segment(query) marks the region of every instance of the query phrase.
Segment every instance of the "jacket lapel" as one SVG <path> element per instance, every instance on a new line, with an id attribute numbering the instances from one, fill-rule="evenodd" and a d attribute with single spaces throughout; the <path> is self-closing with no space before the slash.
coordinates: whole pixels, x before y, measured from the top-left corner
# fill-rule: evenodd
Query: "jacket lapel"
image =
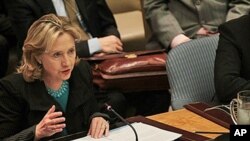
<path id="1" fill-rule="evenodd" d="M 83 19 L 86 20 L 88 20 L 87 11 L 87 6 L 85 2 L 83 1 L 85 0 L 76 0 L 76 2 L 78 9 L 81 14 Z"/>
<path id="2" fill-rule="evenodd" d="M 67 113 L 74 111 L 80 106 L 84 104 L 90 98 L 91 93 L 85 82 L 81 79 L 79 78 L 79 74 L 75 72 L 77 71 L 75 70 L 73 70 L 72 75 L 69 81 L 70 89 L 70 93 L 69 95 L 67 109 Z"/>
<path id="3" fill-rule="evenodd" d="M 55 105 L 57 109 L 57 110 L 62 111 L 62 109 L 60 105 L 48 94 L 45 86 L 43 81 L 37 80 L 35 82 L 27 86 L 27 91 L 26 93 L 27 101 L 29 101 L 30 105 L 30 109 L 36 111 L 47 111 L 52 107 L 50 106 Z"/>

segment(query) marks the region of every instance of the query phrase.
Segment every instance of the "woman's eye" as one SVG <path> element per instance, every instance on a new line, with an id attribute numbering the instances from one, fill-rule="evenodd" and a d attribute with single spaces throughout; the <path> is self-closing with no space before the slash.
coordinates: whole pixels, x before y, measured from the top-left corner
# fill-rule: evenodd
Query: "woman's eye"
<path id="1" fill-rule="evenodd" d="M 59 58 L 61 54 L 59 53 L 54 53 L 53 56 L 55 58 Z"/>
<path id="2" fill-rule="evenodd" d="M 71 49 L 67 52 L 71 55 L 75 53 L 75 49 Z"/>

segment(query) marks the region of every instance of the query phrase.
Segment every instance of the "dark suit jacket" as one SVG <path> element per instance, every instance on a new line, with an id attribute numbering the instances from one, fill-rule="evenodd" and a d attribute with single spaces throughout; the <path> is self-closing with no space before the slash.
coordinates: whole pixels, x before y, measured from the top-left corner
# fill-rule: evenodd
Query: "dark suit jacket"
<path id="1" fill-rule="evenodd" d="M 28 29 L 33 22 L 38 19 L 42 16 L 51 13 L 57 14 L 56 13 L 55 9 L 51 0 L 5 0 L 10 17 L 19 40 L 19 45 L 21 48 L 25 39 Z M 93 37 L 103 37 L 109 35 L 114 35 L 120 37 L 119 33 L 117 29 L 116 23 L 112 14 L 112 13 L 108 7 L 105 0 L 76 0 L 78 7 L 80 13 L 87 27 L 88 32 L 90 32 Z M 77 53 L 79 57 L 88 56 L 90 55 L 89 52 L 87 41 L 82 41 L 77 46 Z"/>
<path id="2" fill-rule="evenodd" d="M 59 103 L 56 102 L 53 97 L 48 94 L 45 86 L 43 81 L 38 80 L 29 83 L 24 80 L 21 74 L 14 74 L 0 80 L 0 139 L 12 136 L 11 138 L 7 138 L 6 140 L 33 140 L 34 137 L 35 125 L 38 124 L 52 105 L 55 105 L 57 111 L 63 111 Z M 93 114 L 98 111 L 96 100 L 93 94 L 92 89 L 92 79 L 90 75 L 91 71 L 89 66 L 84 60 L 75 67 L 69 80 L 69 85 L 70 89 L 66 111 L 62 114 L 66 119 L 66 127 L 68 134 L 83 131 L 88 131 L 89 126 L 89 122 Z M 51 139 L 62 135 L 59 133 L 52 136 Z"/>
<path id="3" fill-rule="evenodd" d="M 235 98 L 238 92 L 242 90 L 250 89 L 250 15 L 244 16 L 238 19 L 230 21 L 231 22 L 226 23 L 219 27 L 220 36 L 218 48 L 216 53 L 215 68 L 215 83 L 216 93 L 220 101 L 226 103 L 230 102 L 234 98 Z"/>

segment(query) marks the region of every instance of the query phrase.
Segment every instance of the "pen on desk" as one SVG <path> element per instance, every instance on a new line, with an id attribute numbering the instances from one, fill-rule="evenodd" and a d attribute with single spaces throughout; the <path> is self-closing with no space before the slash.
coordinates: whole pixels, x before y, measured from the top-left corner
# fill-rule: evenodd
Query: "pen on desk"
<path id="1" fill-rule="evenodd" d="M 230 132 L 223 132 L 209 131 L 194 131 L 194 133 L 201 134 L 226 134 Z"/>

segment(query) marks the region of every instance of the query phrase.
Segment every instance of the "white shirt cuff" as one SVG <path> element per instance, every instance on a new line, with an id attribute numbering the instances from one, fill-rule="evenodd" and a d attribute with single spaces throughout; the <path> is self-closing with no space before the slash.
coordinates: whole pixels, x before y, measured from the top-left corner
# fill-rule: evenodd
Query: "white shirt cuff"
<path id="1" fill-rule="evenodd" d="M 89 50 L 89 51 L 91 55 L 95 53 L 96 52 L 101 51 L 101 48 L 98 38 L 92 38 L 88 40 Z"/>

